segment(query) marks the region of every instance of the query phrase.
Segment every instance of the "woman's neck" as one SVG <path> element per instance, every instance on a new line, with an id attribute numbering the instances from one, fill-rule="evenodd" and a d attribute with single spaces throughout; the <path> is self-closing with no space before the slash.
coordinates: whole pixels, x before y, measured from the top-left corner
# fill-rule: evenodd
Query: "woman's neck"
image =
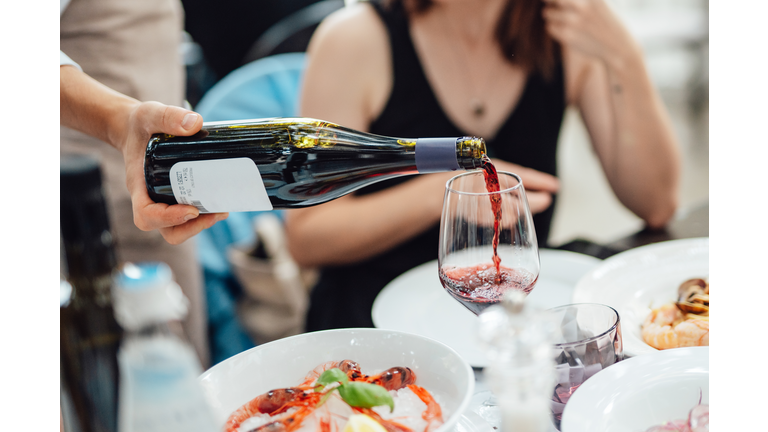
<path id="1" fill-rule="evenodd" d="M 432 20 L 442 26 L 449 22 L 450 32 L 468 46 L 477 46 L 486 44 L 495 39 L 495 33 L 498 19 L 507 0 L 489 0 L 469 1 L 456 0 L 452 1 L 435 2 L 433 7 L 425 13 L 423 19 Z"/>

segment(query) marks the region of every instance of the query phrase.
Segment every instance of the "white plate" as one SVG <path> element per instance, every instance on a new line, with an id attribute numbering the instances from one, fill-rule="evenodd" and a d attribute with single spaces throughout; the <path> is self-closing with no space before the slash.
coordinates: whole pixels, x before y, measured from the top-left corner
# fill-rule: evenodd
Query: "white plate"
<path id="1" fill-rule="evenodd" d="M 375 300 L 372 311 L 373 322 L 376 327 L 413 333 L 437 340 L 453 348 L 473 367 L 485 367 L 488 363 L 486 357 L 476 339 L 477 317 L 454 299 L 443 288 L 438 277 L 438 265 L 436 260 L 417 266 L 401 275 L 385 286 Z M 545 309 L 571 303 L 572 290 L 580 278 L 602 262 L 598 259 L 587 255 L 564 251 L 541 249 L 540 254 L 541 269 L 539 279 L 535 288 L 526 299 L 535 308 Z"/>
<path id="2" fill-rule="evenodd" d="M 597 373 L 576 390 L 566 405 L 561 424 L 561 432 L 642 432 L 653 426 L 680 419 L 686 419 L 690 410 L 699 402 L 700 394 L 702 403 L 709 403 L 709 347 L 693 347 L 661 351 L 624 360 Z"/>
<path id="3" fill-rule="evenodd" d="M 594 302 L 611 306 L 619 312 L 622 325 L 622 335 L 625 355 L 630 357 L 659 351 L 643 342 L 641 334 L 641 325 L 652 309 L 676 299 L 678 286 L 687 279 L 709 276 L 709 238 L 695 238 L 657 243 L 629 250 L 610 257 L 582 278 L 578 283 L 573 293 L 573 303 Z"/>
<path id="4" fill-rule="evenodd" d="M 255 397 L 272 389 L 289 387 L 300 383 L 306 375 L 316 367 L 327 361 L 348 359 L 358 362 L 363 372 L 374 373 L 396 366 L 403 366 L 412 368 L 417 376 L 416 384 L 425 388 L 441 401 L 445 423 L 434 432 L 451 431 L 456 425 L 469 404 L 474 390 L 475 379 L 472 369 L 455 351 L 441 343 L 417 335 L 387 330 L 365 328 L 330 330 L 301 334 L 264 344 L 238 354 L 216 365 L 201 375 L 199 379 L 213 410 L 216 421 L 223 426 L 230 414 Z"/>
<path id="5" fill-rule="evenodd" d="M 453 432 L 495 432 L 493 427 L 477 414 L 473 411 L 467 410 L 460 418 L 456 425 Z"/>

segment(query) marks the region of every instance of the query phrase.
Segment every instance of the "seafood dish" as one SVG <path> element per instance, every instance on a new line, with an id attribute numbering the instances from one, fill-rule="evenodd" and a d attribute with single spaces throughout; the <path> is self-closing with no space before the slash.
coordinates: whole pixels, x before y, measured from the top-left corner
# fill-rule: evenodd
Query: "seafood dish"
<path id="1" fill-rule="evenodd" d="M 678 288 L 678 297 L 676 301 L 664 304 L 652 310 L 643 323 L 641 332 L 644 342 L 653 347 L 660 350 L 683 347 L 702 346 L 709 346 L 709 285 L 708 280 L 699 278 L 685 280 Z"/>
<path id="2" fill-rule="evenodd" d="M 342 360 L 322 363 L 307 374 L 302 382 L 292 387 L 271 390 L 254 398 L 240 407 L 229 416 L 224 427 L 224 432 L 282 432 L 305 431 L 334 432 L 363 430 L 385 432 L 432 432 L 443 424 L 443 412 L 437 398 L 416 384 L 417 376 L 411 368 L 398 366 L 370 375 L 363 373 L 359 364 L 351 360 Z"/>
<path id="3" fill-rule="evenodd" d="M 699 403 L 691 409 L 687 419 L 680 419 L 664 423 L 665 424 L 651 427 L 644 432 L 709 432 L 709 404 L 703 404 Z"/>

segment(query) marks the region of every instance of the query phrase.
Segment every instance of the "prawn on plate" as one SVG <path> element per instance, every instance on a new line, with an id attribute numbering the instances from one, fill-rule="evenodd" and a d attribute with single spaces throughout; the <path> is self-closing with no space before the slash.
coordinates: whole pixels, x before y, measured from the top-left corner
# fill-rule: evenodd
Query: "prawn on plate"
<path id="1" fill-rule="evenodd" d="M 643 340 L 649 345 L 660 350 L 682 347 L 703 346 L 709 346 L 709 283 L 704 279 L 691 279 L 682 283 L 678 289 L 678 297 L 677 301 L 665 304 L 658 308 L 652 310 L 643 323 L 641 333 Z"/>
<path id="2" fill-rule="evenodd" d="M 659 350 L 682 347 L 703 346 L 709 346 L 709 320 L 694 318 L 688 318 L 679 310 L 675 304 L 665 304 L 650 313 L 643 324 L 641 333 L 644 341 L 649 345 Z"/>

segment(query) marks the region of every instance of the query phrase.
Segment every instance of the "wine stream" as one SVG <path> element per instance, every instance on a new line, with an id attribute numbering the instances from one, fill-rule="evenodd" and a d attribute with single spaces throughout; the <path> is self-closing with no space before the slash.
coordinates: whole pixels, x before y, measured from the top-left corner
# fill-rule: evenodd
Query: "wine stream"
<path id="1" fill-rule="evenodd" d="M 501 260 L 497 251 L 499 242 L 500 232 L 500 224 L 502 216 L 501 201 L 501 194 L 499 194 L 500 188 L 497 170 L 487 155 L 483 155 L 482 165 L 483 169 L 487 193 L 488 191 L 494 218 L 494 234 L 492 242 L 493 251 L 493 255 L 492 259 L 496 270 L 495 284 L 501 283 L 501 277 L 500 266 Z"/>

